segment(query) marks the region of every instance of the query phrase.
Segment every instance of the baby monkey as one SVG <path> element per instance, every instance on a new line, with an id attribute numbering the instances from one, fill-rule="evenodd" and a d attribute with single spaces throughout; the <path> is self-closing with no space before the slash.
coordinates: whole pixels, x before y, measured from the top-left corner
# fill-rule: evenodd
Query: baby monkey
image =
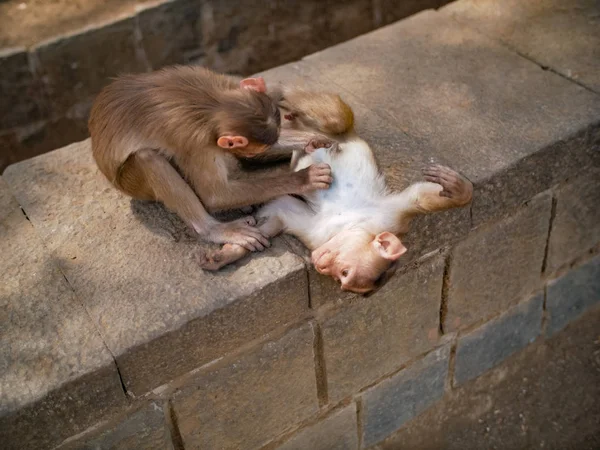
<path id="1" fill-rule="evenodd" d="M 93 155 L 100 170 L 116 188 L 135 199 L 160 201 L 207 241 L 236 244 L 249 251 L 260 251 L 269 245 L 267 236 L 255 226 L 255 219 L 250 216 L 227 223 L 218 222 L 208 212 L 239 208 L 264 202 L 285 194 L 303 194 L 316 189 L 327 189 L 332 181 L 330 167 L 320 163 L 291 173 L 276 176 L 256 173 L 241 173 L 238 158 L 254 158 L 279 141 L 284 146 L 298 147 L 300 141 L 307 142 L 306 135 L 291 134 L 289 140 L 280 135 L 281 118 L 277 102 L 267 95 L 263 78 L 240 79 L 215 73 L 201 67 L 173 66 L 156 72 L 123 76 L 106 87 L 98 96 L 92 108 L 89 123 Z"/>
<path id="2" fill-rule="evenodd" d="M 406 250 L 399 237 L 407 232 L 411 219 L 417 215 L 466 205 L 471 201 L 473 188 L 472 183 L 450 168 L 434 165 L 424 170 L 425 181 L 414 184 L 399 193 L 390 193 L 378 168 L 372 151 L 366 141 L 349 132 L 340 142 L 312 140 L 303 151 L 295 152 L 292 163 L 295 171 L 303 170 L 312 164 L 326 163 L 331 166 L 334 180 L 329 190 L 302 194 L 304 201 L 292 196 L 282 196 L 265 205 L 258 213 L 263 222 L 259 227 L 265 235 L 270 236 L 283 232 L 296 236 L 311 252 L 311 260 L 318 272 L 332 277 L 340 283 L 343 290 L 366 294 L 380 287 L 393 270 L 394 264 Z M 238 245 L 225 245 L 221 249 L 205 255 L 201 265 L 208 270 L 216 270 L 243 257 L 250 252 Z"/>

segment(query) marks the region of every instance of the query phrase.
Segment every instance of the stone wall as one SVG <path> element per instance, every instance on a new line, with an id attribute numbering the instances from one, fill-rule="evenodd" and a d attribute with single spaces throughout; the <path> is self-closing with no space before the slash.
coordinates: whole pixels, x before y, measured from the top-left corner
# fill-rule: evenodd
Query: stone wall
<path id="1" fill-rule="evenodd" d="M 51 16 L 31 24 L 25 23 L 23 33 L 11 32 L 20 17 L 10 24 L 0 20 L 0 64 L 0 174 L 8 164 L 87 138 L 87 118 L 92 101 L 101 88 L 120 73 L 149 71 L 173 64 L 199 64 L 226 73 L 249 74 L 298 59 L 308 54 L 349 39 L 427 8 L 440 6 L 450 0 L 414 1 L 355 0 L 343 2 L 314 0 L 298 2 L 289 0 L 258 1 L 254 0 L 170 0 L 148 1 L 127 0 L 122 2 L 109 2 L 102 8 L 94 2 L 84 2 L 74 11 L 67 12 L 60 22 L 52 26 L 55 19 Z M 48 8 L 48 14 L 59 15 L 60 11 L 49 6 L 32 4 L 29 8 Z M 17 8 L 17 2 L 13 1 L 2 10 L 11 19 L 9 7 Z"/>
<path id="2" fill-rule="evenodd" d="M 6 311 L 0 371 L 1 395 L 0 440 L 7 449 L 77 448 L 194 449 L 372 449 L 434 405 L 460 394 L 493 367 L 535 342 L 551 338 L 575 319 L 585 320 L 600 302 L 600 100 L 592 73 L 574 80 L 565 76 L 564 63 L 589 45 L 591 27 L 572 29 L 563 15 L 598 17 L 593 9 L 559 7 L 558 13 L 573 39 L 558 59 L 538 47 L 524 58 L 531 37 L 507 47 L 502 34 L 480 32 L 488 16 L 502 17 L 508 29 L 515 15 L 503 16 L 501 6 L 473 17 L 460 11 L 472 0 L 462 0 L 439 11 L 428 11 L 343 44 L 263 73 L 268 83 L 303 83 L 307 88 L 337 90 L 355 109 L 358 132 L 370 142 L 391 188 L 398 190 L 421 177 L 419 168 L 431 161 L 449 164 L 475 182 L 474 201 L 470 207 L 419 218 L 406 238 L 407 252 L 396 275 L 381 290 L 367 298 L 341 292 L 333 280 L 319 275 L 307 263 L 305 250 L 292 237 L 277 237 L 271 248 L 217 274 L 200 272 L 194 260 L 199 244 L 178 219 L 158 205 L 132 201 L 109 186 L 92 161 L 89 140 L 8 167 L 0 181 L 2 311 Z M 550 43 L 564 39 L 564 28 L 545 26 L 554 11 L 551 0 L 547 9 L 517 10 L 518 20 L 531 14 L 529 33 Z M 544 69 L 535 61 L 546 58 Z M 600 61 L 588 55 L 589 65 Z"/>

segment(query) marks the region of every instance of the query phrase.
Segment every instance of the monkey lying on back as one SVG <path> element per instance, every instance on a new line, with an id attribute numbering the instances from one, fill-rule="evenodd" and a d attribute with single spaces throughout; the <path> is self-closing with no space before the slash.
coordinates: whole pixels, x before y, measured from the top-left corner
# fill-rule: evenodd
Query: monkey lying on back
<path id="1" fill-rule="evenodd" d="M 328 188 L 331 181 L 330 168 L 324 164 L 317 164 L 302 170 L 278 176 L 239 172 L 237 157 L 257 157 L 274 144 L 285 150 L 302 148 L 316 131 L 335 134 L 349 128 L 343 123 L 348 120 L 345 105 L 338 96 L 322 94 L 320 106 L 326 105 L 331 116 L 341 118 L 341 122 L 311 120 L 310 93 L 290 94 L 290 98 L 304 110 L 299 121 L 309 121 L 313 128 L 308 131 L 284 125 L 280 133 L 280 113 L 276 102 L 266 94 L 266 87 L 263 78 L 236 79 L 198 67 L 175 66 L 154 72 L 120 77 L 101 92 L 93 105 L 89 122 L 94 157 L 101 171 L 115 187 L 134 198 L 160 201 L 206 240 L 218 243 L 236 243 L 248 250 L 262 250 L 269 245 L 268 239 L 255 226 L 255 219 L 250 216 L 229 223 L 220 223 L 207 212 L 238 208 L 264 202 L 284 194 L 301 194 L 312 190 Z M 296 106 L 288 104 L 296 112 Z"/>
<path id="2" fill-rule="evenodd" d="M 271 236 L 284 232 L 294 235 L 311 251 L 311 260 L 318 272 L 335 278 L 344 290 L 365 294 L 379 287 L 396 260 L 407 251 L 397 235 L 405 234 L 413 217 L 420 214 L 464 206 L 472 200 L 472 183 L 448 167 L 434 165 L 424 171 L 425 182 L 413 184 L 399 194 L 389 192 L 368 143 L 349 132 L 341 142 L 311 141 L 304 150 L 295 152 L 292 162 L 293 170 L 300 171 L 313 164 L 326 163 L 331 166 L 334 179 L 330 189 L 303 194 L 305 202 L 289 195 L 278 198 L 265 205 L 257 214 L 265 221 L 259 227 L 264 235 Z M 206 255 L 200 265 L 207 270 L 216 270 L 250 253 L 238 245 L 225 245 L 220 249 Z"/>

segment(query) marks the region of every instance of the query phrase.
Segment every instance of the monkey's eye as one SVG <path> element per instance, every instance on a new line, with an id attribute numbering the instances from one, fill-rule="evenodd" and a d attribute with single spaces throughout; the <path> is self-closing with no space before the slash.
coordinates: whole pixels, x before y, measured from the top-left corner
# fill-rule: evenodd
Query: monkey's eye
<path id="1" fill-rule="evenodd" d="M 342 278 L 343 277 L 347 277 L 349 272 L 348 269 L 345 269 L 341 271 Z"/>

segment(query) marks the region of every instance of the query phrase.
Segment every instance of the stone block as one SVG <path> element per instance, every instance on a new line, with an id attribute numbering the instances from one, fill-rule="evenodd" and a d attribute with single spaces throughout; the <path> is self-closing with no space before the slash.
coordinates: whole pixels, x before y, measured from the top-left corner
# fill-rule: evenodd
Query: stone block
<path id="1" fill-rule="evenodd" d="M 519 304 L 507 311 L 499 317 L 483 325 L 477 329 L 459 338 L 456 353 L 454 378 L 455 382 L 459 385 L 477 377 L 483 373 L 499 364 L 508 357 L 533 342 L 541 333 L 544 296 L 540 294 L 527 301 Z"/>
<path id="2" fill-rule="evenodd" d="M 157 6 L 147 8 L 139 12 L 138 17 L 139 25 L 142 35 L 142 44 L 148 60 L 153 69 L 157 69 L 167 65 L 188 63 L 203 56 L 201 23 L 200 16 L 203 2 L 196 0 L 176 0 L 162 3 Z"/>
<path id="3" fill-rule="evenodd" d="M 367 447 L 384 439 L 433 404 L 443 396 L 448 372 L 450 346 L 445 346 L 432 352 L 422 359 L 390 378 L 383 381 L 362 394 L 362 411 L 363 445 Z"/>
<path id="4" fill-rule="evenodd" d="M 439 315 L 444 263 L 442 256 L 437 256 L 403 274 L 394 276 L 380 291 L 368 298 L 357 297 L 337 314 L 322 323 L 323 342 L 329 399 L 333 404 L 398 368 L 409 360 L 433 347 L 438 342 Z"/>
<path id="5" fill-rule="evenodd" d="M 596 169 L 583 176 L 578 177 L 568 184 L 556 190 L 556 210 L 551 230 L 548 251 L 546 271 L 551 273 L 560 267 L 571 262 L 599 243 L 600 243 L 600 193 L 600 170 Z"/>
<path id="6" fill-rule="evenodd" d="M 70 435 L 80 432 L 124 405 L 126 401 L 114 361 L 85 310 L 60 271 L 54 258 L 50 256 L 5 183 L 0 178 L 0 271 L 2 278 L 0 285 L 0 320 L 2 324 L 0 356 L 0 441 L 4 449 L 38 449 L 55 445 Z"/>
<path id="7" fill-rule="evenodd" d="M 449 5 L 448 9 L 458 20 L 478 29 L 482 32 L 502 41 L 523 55 L 535 61 L 545 68 L 549 68 L 600 93 L 600 9 L 596 0 L 573 0 L 566 2 L 559 0 L 511 0 L 499 2 L 494 0 L 462 0 Z"/>
<path id="8" fill-rule="evenodd" d="M 328 33 L 327 45 L 329 46 L 343 42 L 370 31 L 375 27 L 374 20 L 373 3 L 369 0 L 354 0 L 343 2 L 332 0 L 327 0 L 324 2 L 325 8 L 325 14 L 327 18 L 327 35 Z"/>
<path id="9" fill-rule="evenodd" d="M 395 0 L 374 0 L 374 6 L 375 10 L 376 26 L 386 25 L 404 18 L 423 10 L 435 8 L 438 8 L 452 0 L 403 0 L 399 1 Z"/>
<path id="10" fill-rule="evenodd" d="M 272 248 L 217 273 L 202 272 L 194 256 L 204 248 L 177 217 L 158 204 L 133 201 L 122 195 L 105 180 L 93 161 L 88 140 L 9 167 L 4 174 L 47 247 L 53 254 L 71 285 L 105 338 L 107 346 L 116 357 L 127 389 L 135 395 L 139 395 L 239 347 L 246 342 L 296 320 L 308 310 L 307 283 L 303 262 L 276 239 Z"/>
<path id="11" fill-rule="evenodd" d="M 551 194 L 547 192 L 537 196 L 512 216 L 473 232 L 466 240 L 459 243 L 453 251 L 449 274 L 449 282 L 446 318 L 444 324 L 444 331 L 452 331 L 464 328 L 503 311 L 522 300 L 541 287 L 541 272 L 549 226 L 551 209 Z"/>
<path id="12" fill-rule="evenodd" d="M 472 215 L 476 225 L 508 213 L 525 201 L 559 181 L 598 161 L 598 153 L 592 149 L 598 138 L 598 116 L 600 112 L 600 97 L 586 89 L 539 67 L 496 42 L 458 23 L 448 14 L 432 11 L 426 11 L 348 42 L 310 56 L 304 59 L 343 92 L 351 92 L 359 100 L 368 105 L 373 113 L 388 119 L 405 133 L 421 142 L 430 155 L 450 161 L 452 167 L 463 173 L 476 184 Z M 581 137 L 577 145 L 570 145 L 575 137 Z"/>
<path id="13" fill-rule="evenodd" d="M 546 307 L 549 317 L 546 332 L 548 336 L 552 335 L 563 329 L 566 325 L 600 302 L 600 256 L 596 256 L 592 260 L 549 283 L 547 287 L 547 294 Z"/>
<path id="14" fill-rule="evenodd" d="M 40 44 L 32 50 L 38 63 L 37 71 L 44 84 L 49 100 L 51 112 L 55 115 L 69 114 L 72 108 L 77 108 L 82 102 L 91 101 L 102 88 L 109 83 L 111 78 L 124 73 L 131 73 L 147 71 L 148 67 L 143 55 L 138 49 L 135 33 L 135 19 L 128 18 L 109 25 L 91 29 L 80 34 L 62 37 L 58 40 Z"/>
<path id="15" fill-rule="evenodd" d="M 330 36 L 326 34 L 326 15 L 323 2 L 298 2 L 290 0 L 283 0 L 266 4 L 257 0 L 247 0 L 235 2 L 211 1 L 202 3 L 202 28 L 203 40 L 202 47 L 206 52 L 206 57 L 202 60 L 202 64 L 219 71 L 242 74 L 246 74 L 288 62 L 329 45 Z"/>
<path id="16" fill-rule="evenodd" d="M 174 397 L 173 404 L 184 446 L 188 448 L 217 448 L 221 449 L 258 448 L 318 411 L 313 349 L 314 332 L 310 323 L 289 332 L 277 341 L 265 343 L 247 354 L 237 357 L 232 361 L 224 362 L 197 375 L 192 382 Z"/>
<path id="17" fill-rule="evenodd" d="M 276 448 L 278 450 L 354 450 L 358 449 L 357 416 L 356 407 L 353 402 L 352 404 L 332 414 L 316 424 L 303 429 L 282 445 Z"/>
<path id="18" fill-rule="evenodd" d="M 99 431 L 95 431 L 90 435 L 79 436 L 76 441 L 68 441 L 56 448 L 58 450 L 173 450 L 171 435 L 165 421 L 165 414 L 161 405 L 153 402 L 114 424 L 104 427 Z"/>
<path id="19" fill-rule="evenodd" d="M 34 77 L 30 68 L 28 55 L 26 49 L 10 49 L 0 51 L 0 72 L 2 76 L 0 80 L 0 129 L 5 129 L 29 123 L 40 119 L 43 111 L 43 96 L 41 95 L 39 83 Z"/>

